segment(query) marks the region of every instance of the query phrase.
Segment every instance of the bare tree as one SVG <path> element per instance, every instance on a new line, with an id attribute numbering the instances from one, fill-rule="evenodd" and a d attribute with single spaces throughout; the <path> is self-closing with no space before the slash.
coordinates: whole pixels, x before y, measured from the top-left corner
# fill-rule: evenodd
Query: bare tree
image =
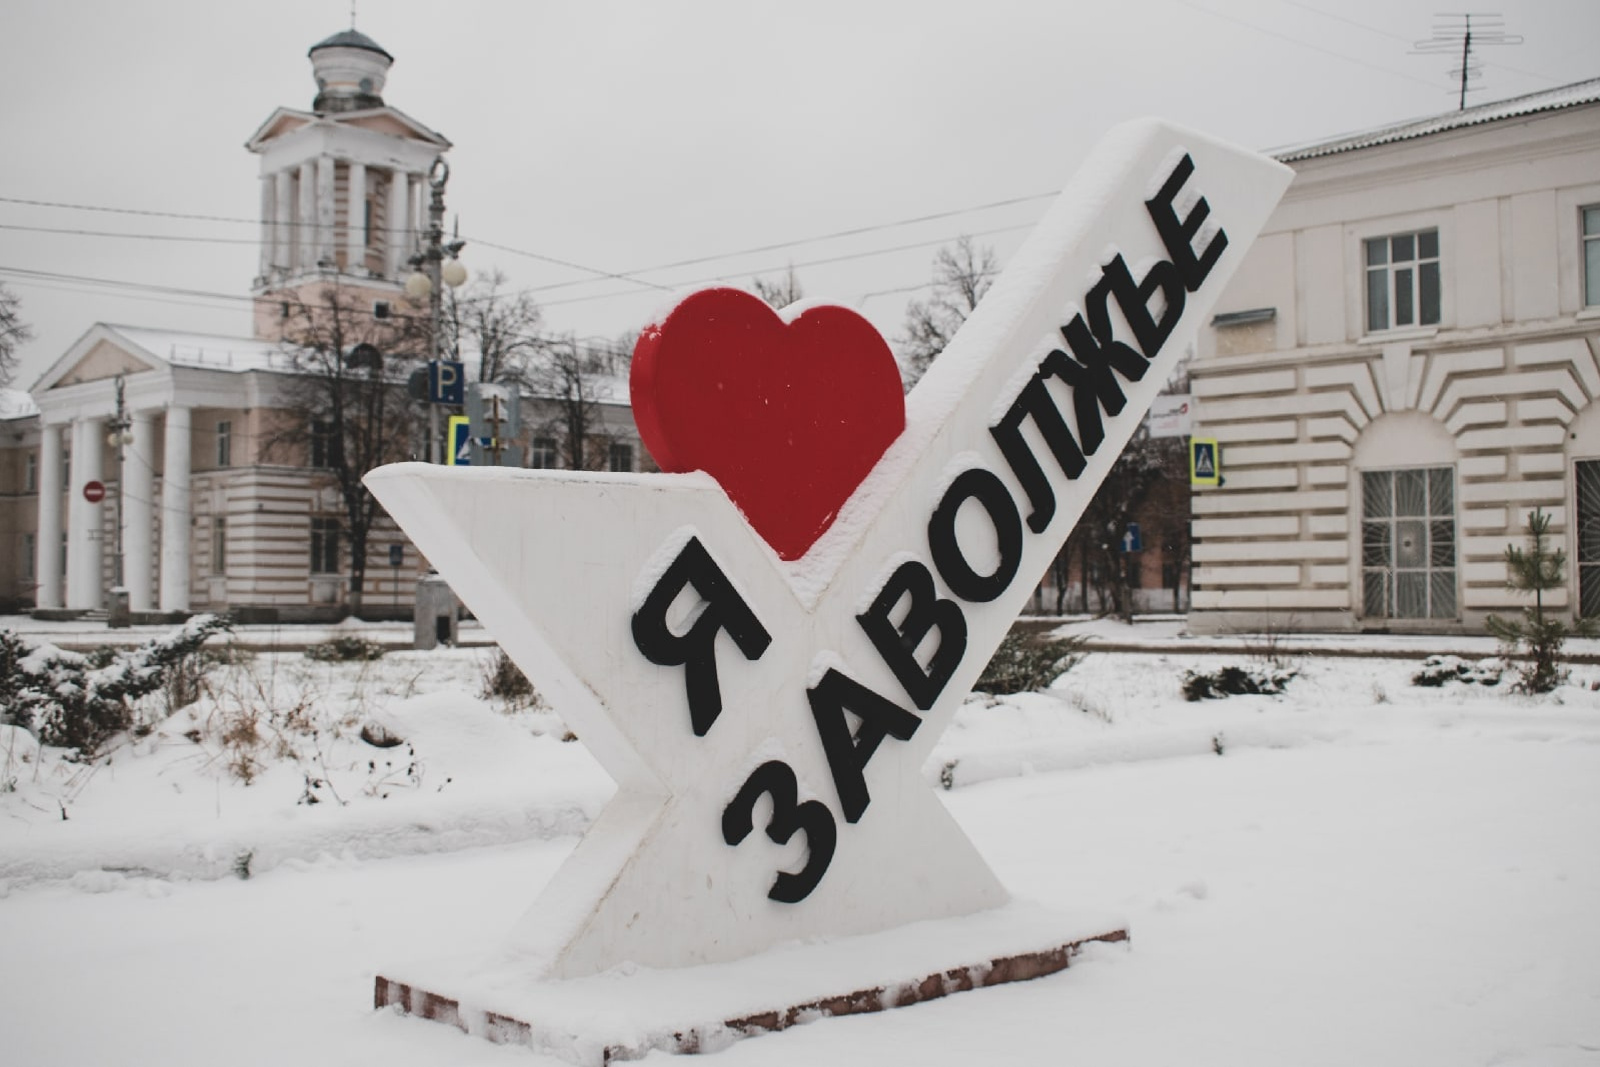
<path id="1" fill-rule="evenodd" d="M 5 287 L 0 284 L 0 388 L 8 385 L 14 376 L 18 365 L 17 348 L 34 338 L 33 332 L 20 318 L 20 300 Z"/>
<path id="2" fill-rule="evenodd" d="M 801 300 L 804 296 L 802 287 L 792 266 L 790 266 L 784 275 L 773 277 L 757 277 L 752 279 L 752 287 L 758 295 L 775 309 L 781 309 Z"/>
<path id="3" fill-rule="evenodd" d="M 1187 551 L 1188 535 L 1187 493 L 1164 491 L 1187 479 L 1187 452 L 1183 438 L 1154 438 L 1141 429 L 1125 448 L 1089 504 L 1063 550 L 1062 557 L 1077 553 L 1082 584 L 1082 610 L 1088 611 L 1088 593 L 1092 586 L 1101 611 L 1130 620 L 1134 609 L 1132 576 L 1129 554 L 1122 549 L 1122 541 L 1133 521 L 1150 523 L 1151 542 Z"/>
<path id="4" fill-rule="evenodd" d="M 903 374 L 908 391 L 920 379 L 932 362 L 945 348 L 988 290 L 999 270 L 992 248 L 975 246 L 969 237 L 962 236 L 954 246 L 942 247 L 935 257 L 933 290 L 930 300 L 909 302 L 906 313 L 905 336 L 900 339 Z"/>
<path id="5" fill-rule="evenodd" d="M 362 608 L 369 536 L 381 510 L 361 480 L 367 472 L 381 465 L 413 457 L 423 436 L 421 416 L 404 392 L 406 379 L 428 352 L 426 315 L 404 315 L 378 320 L 364 303 L 332 283 L 305 299 L 287 297 L 283 352 L 292 374 L 285 376 L 282 393 L 284 417 L 263 441 L 263 453 L 288 458 L 304 455 L 309 464 L 324 471 L 341 498 L 341 533 L 347 541 L 349 557 L 349 605 L 354 612 Z"/>
<path id="6" fill-rule="evenodd" d="M 565 468 L 575 470 L 599 470 L 607 466 L 610 435 L 603 416 L 605 402 L 617 394 L 617 382 L 627 377 L 633 338 L 622 338 L 615 342 L 582 343 L 571 335 L 546 342 L 530 366 L 529 387 L 536 404 L 550 414 L 535 425 L 535 432 L 558 439 Z"/>
<path id="7" fill-rule="evenodd" d="M 513 384 L 525 387 L 530 384 L 531 368 L 541 344 L 542 313 L 528 292 L 507 290 L 507 280 L 502 271 L 496 269 L 477 277 L 460 293 L 447 288 L 444 315 L 447 344 L 458 360 L 464 350 L 477 353 L 479 362 L 478 381 Z"/>

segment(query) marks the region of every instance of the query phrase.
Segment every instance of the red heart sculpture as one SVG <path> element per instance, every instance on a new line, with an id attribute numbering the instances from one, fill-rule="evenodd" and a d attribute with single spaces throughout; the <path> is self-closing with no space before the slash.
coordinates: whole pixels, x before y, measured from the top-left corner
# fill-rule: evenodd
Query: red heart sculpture
<path id="1" fill-rule="evenodd" d="M 713 476 L 755 529 L 784 560 L 799 559 L 833 522 L 843 504 L 906 425 L 902 384 L 893 354 L 875 328 L 857 313 L 837 306 L 814 306 L 787 323 L 763 301 L 741 290 L 719 288 L 699 291 L 682 300 L 659 324 L 647 328 L 636 343 L 630 381 L 633 412 L 644 443 L 664 472 L 705 471 Z"/>

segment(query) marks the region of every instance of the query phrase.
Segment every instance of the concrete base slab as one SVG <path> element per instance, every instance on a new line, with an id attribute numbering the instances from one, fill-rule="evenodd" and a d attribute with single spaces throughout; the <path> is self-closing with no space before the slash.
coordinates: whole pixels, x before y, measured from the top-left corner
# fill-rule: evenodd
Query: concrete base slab
<path id="1" fill-rule="evenodd" d="M 1062 970 L 1090 942 L 1127 942 L 1127 925 L 1115 918 L 1068 914 L 1019 901 L 975 915 L 916 923 L 870 935 L 786 946 L 747 959 L 668 970 L 628 967 L 581 979 L 541 979 L 536 961 L 456 962 L 390 970 L 376 978 L 374 1005 L 447 1024 L 497 1043 L 522 1045 L 588 1067 L 641 1058 L 653 1050 L 682 1053 L 713 1052 L 741 1039 L 832 1016 L 879 1011 L 938 998 L 952 993 L 1044 976 Z"/>

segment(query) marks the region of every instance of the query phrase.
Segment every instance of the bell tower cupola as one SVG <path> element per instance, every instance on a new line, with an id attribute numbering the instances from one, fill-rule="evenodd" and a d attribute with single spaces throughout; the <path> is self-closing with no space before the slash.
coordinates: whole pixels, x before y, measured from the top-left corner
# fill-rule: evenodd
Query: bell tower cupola
<path id="1" fill-rule="evenodd" d="M 260 158 L 261 242 L 259 271 L 253 287 L 256 297 L 255 332 L 260 337 L 279 338 L 292 305 L 317 302 L 311 295 L 331 283 L 356 300 L 368 302 L 380 317 L 399 296 L 427 218 L 428 176 L 451 142 L 385 101 L 383 93 L 394 57 L 368 36 L 351 27 L 317 42 L 308 51 L 317 90 L 309 111 L 278 107 L 245 145 Z"/>
<path id="2" fill-rule="evenodd" d="M 382 92 L 387 73 L 394 60 L 390 54 L 369 37 L 352 28 L 333 35 L 312 46 L 309 53 L 318 92 L 312 104 L 312 111 L 321 114 L 366 110 L 383 107 Z"/>

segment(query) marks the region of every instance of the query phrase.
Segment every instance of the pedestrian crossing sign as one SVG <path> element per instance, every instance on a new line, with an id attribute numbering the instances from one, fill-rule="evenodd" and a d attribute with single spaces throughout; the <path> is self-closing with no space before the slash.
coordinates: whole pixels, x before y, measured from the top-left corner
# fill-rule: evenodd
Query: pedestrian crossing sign
<path id="1" fill-rule="evenodd" d="M 466 466 L 471 465 L 470 439 L 469 435 L 470 429 L 468 416 L 463 415 L 449 417 L 448 425 L 446 464 L 452 466 Z"/>
<path id="2" fill-rule="evenodd" d="M 1191 485 L 1195 487 L 1215 487 L 1221 484 L 1219 454 L 1219 446 L 1216 439 L 1211 439 L 1192 437 L 1190 441 L 1190 463 Z"/>

